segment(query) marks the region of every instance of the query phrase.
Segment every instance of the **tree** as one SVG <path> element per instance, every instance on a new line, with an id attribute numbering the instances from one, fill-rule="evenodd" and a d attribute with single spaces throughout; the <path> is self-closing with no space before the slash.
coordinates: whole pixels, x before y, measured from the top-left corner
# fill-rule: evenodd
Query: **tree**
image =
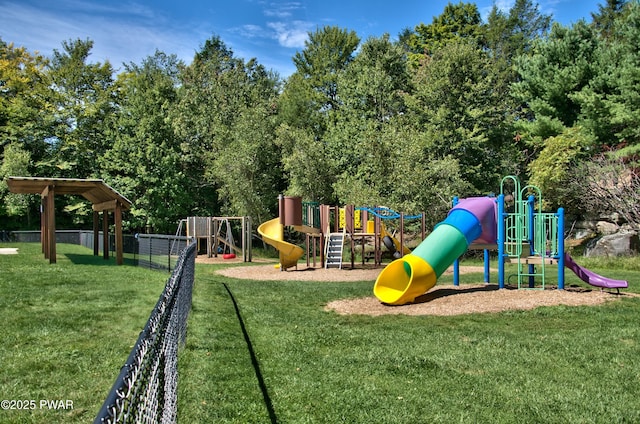
<path id="1" fill-rule="evenodd" d="M 39 200 L 22 195 L 16 196 L 9 193 L 4 179 L 9 176 L 20 176 L 41 175 L 39 163 L 47 158 L 49 151 L 48 137 L 52 135 L 53 108 L 50 99 L 47 75 L 45 71 L 47 62 L 43 56 L 29 53 L 24 47 L 16 47 L 11 43 L 7 45 L 0 38 L 0 204 L 0 217 L 26 215 L 29 227 L 31 221 L 30 217 L 37 214 Z"/>
<path id="2" fill-rule="evenodd" d="M 48 164 L 48 176 L 83 178 L 97 177 L 99 173 L 98 159 L 107 151 L 112 142 L 106 137 L 105 131 L 115 111 L 113 69 L 109 62 L 99 63 L 87 63 L 94 41 L 77 39 L 63 42 L 61 51 L 55 48 L 48 72 L 52 82 L 53 100 L 56 110 L 56 127 L 51 142 L 54 152 Z"/>
<path id="3" fill-rule="evenodd" d="M 636 1 L 629 3 L 625 13 L 621 14 L 614 24 L 615 37 L 608 43 L 602 44 L 600 56 L 603 58 L 601 72 L 606 78 L 605 87 L 600 90 L 600 100 L 606 109 L 610 111 L 611 126 L 616 138 L 608 145 L 615 145 L 615 141 L 623 141 L 635 145 L 640 144 L 640 51 L 638 47 L 640 43 L 640 4 Z"/>
<path id="4" fill-rule="evenodd" d="M 598 51 L 600 42 L 592 27 L 580 20 L 575 26 L 568 28 L 555 23 L 548 38 L 536 42 L 533 54 L 520 56 L 516 61 L 516 69 L 521 80 L 512 85 L 511 91 L 516 100 L 525 105 L 525 113 L 519 122 L 521 134 L 536 151 L 546 138 L 561 134 L 565 128 L 574 126 L 579 119 L 581 112 L 580 103 L 575 95 L 589 85 L 598 72 Z"/>
<path id="5" fill-rule="evenodd" d="M 114 140 L 113 146 L 100 160 L 107 181 L 134 203 L 125 225 L 132 231 L 144 231 L 148 229 L 163 233 L 174 233 L 178 221 L 187 215 L 194 199 L 181 159 L 180 141 L 176 136 L 167 115 L 177 100 L 178 77 L 182 64 L 174 55 L 167 55 L 159 51 L 143 60 L 141 65 L 131 64 L 125 65 L 125 72 L 121 73 L 118 80 L 120 108 L 110 135 Z"/>
<path id="6" fill-rule="evenodd" d="M 448 3 L 441 15 L 433 17 L 431 24 L 418 24 L 412 37 L 408 37 L 407 44 L 411 47 L 410 62 L 416 67 L 423 59 L 425 55 L 429 56 L 451 42 L 459 42 L 482 45 L 482 30 L 480 13 L 475 3 L 463 3 L 461 0 L 458 4 Z"/>
<path id="7" fill-rule="evenodd" d="M 296 71 L 289 78 L 278 100 L 278 119 L 280 123 L 277 133 L 277 143 L 282 149 L 282 160 L 288 181 L 288 193 L 302 196 L 310 200 L 330 203 L 336 200 L 332 188 L 337 170 L 333 161 L 329 154 L 330 150 L 326 138 L 328 129 L 334 125 L 333 121 L 341 109 L 343 100 L 339 92 L 339 79 L 354 59 L 354 53 L 360 41 L 355 32 L 332 27 L 325 27 L 309 34 L 309 39 L 305 44 L 305 49 L 294 56 Z"/>
<path id="8" fill-rule="evenodd" d="M 535 40 L 545 36 L 550 28 L 551 16 L 540 14 L 538 5 L 529 0 L 516 0 L 508 13 L 504 13 L 494 4 L 484 27 L 484 36 L 486 44 L 495 58 L 501 58 L 511 65 L 514 58 L 530 51 Z"/>
<path id="9" fill-rule="evenodd" d="M 321 140 L 331 118 L 331 114 L 339 109 L 340 105 L 337 84 L 337 79 L 354 57 L 354 53 L 360 41 L 355 32 L 328 26 L 314 32 L 310 32 L 303 51 L 297 52 L 293 58 L 296 70 L 289 78 L 278 101 L 278 115 L 280 121 L 290 127 L 305 129 L 311 131 L 316 139 Z"/>
<path id="10" fill-rule="evenodd" d="M 29 176 L 29 170 L 31 159 L 30 153 L 22 148 L 17 141 L 4 146 L 2 161 L 0 165 L 0 199 L 3 199 L 3 207 L 0 211 L 0 217 L 9 217 L 19 215 L 25 215 L 30 218 L 30 200 L 26 195 L 9 193 L 6 179 L 11 176 Z"/>
<path id="11" fill-rule="evenodd" d="M 548 39 L 539 41 L 533 55 L 521 57 L 516 64 L 521 80 L 513 86 L 512 92 L 517 99 L 527 104 L 528 114 L 520 123 L 521 133 L 534 151 L 540 151 L 548 137 L 558 136 L 571 127 L 579 126 L 589 133 L 594 143 L 589 147 L 593 153 L 599 153 L 604 148 L 617 145 L 623 141 L 631 145 L 636 144 L 639 139 L 638 104 L 640 80 L 640 56 L 636 47 L 640 41 L 640 6 L 637 2 L 629 3 L 628 12 L 619 14 L 614 24 L 614 35 L 604 39 L 595 27 L 581 21 L 568 28 L 555 24 Z"/>
<path id="12" fill-rule="evenodd" d="M 387 131 L 395 119 L 406 111 L 404 97 L 411 89 L 403 49 L 399 45 L 391 43 L 387 34 L 379 38 L 370 38 L 361 46 L 360 53 L 338 78 L 339 97 L 343 108 L 333 113 L 334 117 L 326 134 L 326 149 L 330 163 L 334 164 L 337 178 L 336 188 L 339 200 L 343 202 L 352 202 L 356 200 L 353 195 L 358 190 L 362 195 L 357 200 L 362 203 L 372 205 L 388 201 L 388 187 L 386 183 L 390 167 L 388 163 L 390 151 L 394 148 L 394 130 Z M 356 184 L 354 176 L 361 181 Z"/>
<path id="13" fill-rule="evenodd" d="M 570 127 L 558 135 L 547 138 L 542 149 L 539 154 L 529 165 L 530 183 L 538 187 L 545 195 L 546 207 L 551 208 L 564 207 L 574 211 L 579 209 L 583 198 L 583 190 L 577 193 L 569 183 L 572 178 L 575 166 L 587 157 L 589 153 L 589 149 L 593 144 L 592 136 L 580 127 Z"/>
<path id="14" fill-rule="evenodd" d="M 288 181 L 287 195 L 300 196 L 310 201 L 314 201 L 326 204 L 334 204 L 337 200 L 332 187 L 336 180 L 336 168 L 328 154 L 327 143 L 317 140 L 310 130 L 303 128 L 298 128 L 282 124 L 277 129 L 276 140 L 282 151 L 282 169 Z"/>
<path id="15" fill-rule="evenodd" d="M 589 216 L 599 217 L 608 214 L 617 214 L 624 221 L 636 229 L 640 229 L 640 175 L 634 163 L 630 161 L 627 155 L 615 150 L 611 150 L 594 156 L 589 160 L 580 162 L 575 165 L 572 171 L 568 176 L 567 187 L 572 190 L 580 197 L 581 201 L 576 209 L 585 213 Z"/>
<path id="16" fill-rule="evenodd" d="M 282 188 L 281 174 L 278 168 L 280 155 L 274 142 L 276 103 L 279 86 L 277 78 L 266 70 L 253 59 L 247 62 L 233 57 L 233 52 L 217 37 L 212 37 L 195 56 L 193 62 L 181 72 L 181 85 L 178 102 L 170 115 L 176 132 L 182 140 L 181 147 L 185 162 L 201 180 L 197 182 L 201 190 L 214 190 L 218 197 L 215 207 L 208 210 L 209 214 L 213 215 L 223 211 L 230 214 L 249 215 L 259 222 L 268 214 L 274 213 L 277 194 Z"/>
<path id="17" fill-rule="evenodd" d="M 293 60 L 296 67 L 296 73 L 301 75 L 317 95 L 318 103 L 316 108 L 320 111 L 336 110 L 339 106 L 336 80 L 338 76 L 353 59 L 353 54 L 360 41 L 355 32 L 335 27 L 325 27 L 309 34 L 309 40 L 305 42 L 305 47 L 302 51 L 295 54 Z"/>
<path id="18" fill-rule="evenodd" d="M 415 114 L 417 124 L 426 135 L 428 156 L 440 158 L 450 157 L 458 161 L 462 174 L 462 178 L 482 193 L 493 190 L 508 165 L 508 161 L 513 155 L 508 124 L 509 111 L 507 99 L 506 81 L 500 78 L 500 70 L 484 51 L 473 43 L 451 42 L 440 49 L 421 67 L 415 77 L 415 94 L 409 99 L 411 112 Z"/>
<path id="19" fill-rule="evenodd" d="M 615 22 L 620 18 L 628 2 L 627 0 L 606 0 L 606 5 L 598 4 L 598 12 L 591 12 L 592 24 L 596 29 L 605 39 L 610 39 L 613 35 Z"/>

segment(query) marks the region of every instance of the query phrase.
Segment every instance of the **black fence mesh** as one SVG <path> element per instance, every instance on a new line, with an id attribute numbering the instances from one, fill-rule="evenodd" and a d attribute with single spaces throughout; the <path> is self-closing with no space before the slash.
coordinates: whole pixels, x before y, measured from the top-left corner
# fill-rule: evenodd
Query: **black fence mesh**
<path id="1" fill-rule="evenodd" d="M 102 423 L 175 423 L 177 415 L 177 383 L 178 348 L 185 343 L 188 317 L 191 306 L 195 267 L 196 244 L 192 243 L 182 250 L 174 270 L 136 343 L 93 424 Z"/>
<path id="2" fill-rule="evenodd" d="M 132 261 L 135 265 L 147 268 L 161 270 L 171 270 L 175 268 L 180 253 L 186 246 L 188 242 L 187 237 L 181 236 L 150 234 L 123 235 L 123 251 L 126 260 Z M 94 245 L 94 231 L 80 230 L 56 230 L 56 243 L 63 243 L 78 244 L 91 249 Z M 8 241 L 27 242 L 41 242 L 41 231 L 14 231 L 1 234 Z M 115 235 L 109 234 L 109 253 L 115 256 Z M 103 233 L 99 231 L 98 240 L 99 251 L 103 250 Z"/>
<path id="3" fill-rule="evenodd" d="M 140 266 L 153 269 L 173 269 L 178 258 L 179 253 L 186 247 L 187 241 L 186 237 L 169 236 L 140 234 L 134 237 L 137 264 Z M 126 253 L 127 242 L 125 240 L 123 243 Z"/>

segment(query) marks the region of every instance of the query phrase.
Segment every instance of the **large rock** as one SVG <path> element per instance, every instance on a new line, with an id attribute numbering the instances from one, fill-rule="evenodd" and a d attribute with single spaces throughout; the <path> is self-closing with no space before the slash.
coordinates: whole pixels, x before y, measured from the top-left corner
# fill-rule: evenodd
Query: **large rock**
<path id="1" fill-rule="evenodd" d="M 614 223 L 606 221 L 598 221 L 596 224 L 597 232 L 603 235 L 611 235 L 615 234 L 620 230 L 620 226 Z"/>
<path id="2" fill-rule="evenodd" d="M 600 238 L 594 243 L 590 244 L 585 251 L 585 256 L 589 257 L 604 256 L 623 256 L 636 255 L 640 249 L 640 239 L 637 232 L 633 231 L 629 231 L 627 232 L 621 232 L 614 234 L 606 235 Z"/>

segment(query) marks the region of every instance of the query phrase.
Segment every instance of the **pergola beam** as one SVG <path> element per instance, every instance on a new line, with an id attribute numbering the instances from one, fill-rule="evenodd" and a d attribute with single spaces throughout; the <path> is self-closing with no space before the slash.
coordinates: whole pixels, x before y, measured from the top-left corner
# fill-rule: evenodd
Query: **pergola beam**
<path id="1" fill-rule="evenodd" d="M 115 199 L 107 201 L 101 203 L 97 203 L 92 205 L 92 209 L 95 211 L 100 212 L 106 210 L 111 211 L 116 209 L 116 206 L 117 200 Z"/>

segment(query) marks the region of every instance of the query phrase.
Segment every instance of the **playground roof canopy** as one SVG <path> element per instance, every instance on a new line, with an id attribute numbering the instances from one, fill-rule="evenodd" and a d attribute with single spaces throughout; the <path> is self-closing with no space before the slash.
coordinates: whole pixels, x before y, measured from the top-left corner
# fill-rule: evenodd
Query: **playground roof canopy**
<path id="1" fill-rule="evenodd" d="M 121 204 L 122 208 L 127 210 L 131 208 L 132 202 L 105 183 L 100 179 L 42 178 L 44 177 L 20 177 L 10 176 L 7 181 L 8 187 L 11 192 L 19 194 L 41 194 L 48 186 L 55 186 L 55 194 L 81 195 L 93 204 L 93 209 L 97 211 L 108 209 L 113 209 L 112 202 L 117 201 Z"/>

